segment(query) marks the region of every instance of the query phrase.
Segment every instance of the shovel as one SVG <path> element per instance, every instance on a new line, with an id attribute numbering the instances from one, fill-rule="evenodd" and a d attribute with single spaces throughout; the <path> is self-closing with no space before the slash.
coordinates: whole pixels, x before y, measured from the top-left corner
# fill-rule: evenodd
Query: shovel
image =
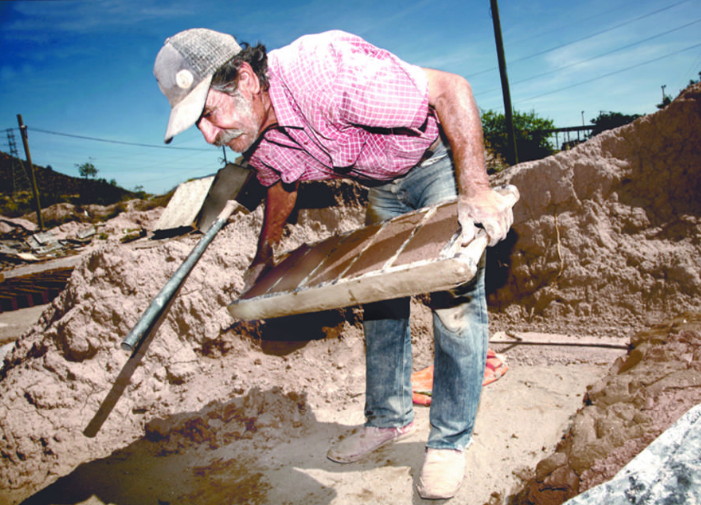
<path id="1" fill-rule="evenodd" d="M 206 228 L 206 232 L 183 263 L 156 296 L 137 323 L 121 343 L 121 348 L 131 353 L 130 357 L 83 433 L 87 437 L 95 437 L 130 382 L 132 376 L 146 351 L 153 336 L 187 277 L 216 234 L 226 223 L 234 210 L 242 206 L 253 211 L 262 198 L 261 186 L 256 184 L 256 179 L 243 163 L 229 164 L 219 171 L 216 176 L 186 182 L 179 186 L 164 212 L 165 218 L 160 220 L 158 229 L 162 231 L 194 226 L 201 230 Z"/>
<path id="2" fill-rule="evenodd" d="M 224 226 L 235 209 L 242 206 L 250 211 L 254 210 L 262 198 L 263 194 L 252 171 L 242 164 L 228 164 L 214 176 L 186 182 L 179 186 L 160 219 L 157 229 L 162 231 L 194 226 L 198 230 L 207 229 L 186 259 L 167 282 L 143 314 L 137 323 L 121 343 L 121 349 L 135 353 L 145 338 L 153 329 L 167 311 L 174 297 L 206 249 L 220 229 Z"/>

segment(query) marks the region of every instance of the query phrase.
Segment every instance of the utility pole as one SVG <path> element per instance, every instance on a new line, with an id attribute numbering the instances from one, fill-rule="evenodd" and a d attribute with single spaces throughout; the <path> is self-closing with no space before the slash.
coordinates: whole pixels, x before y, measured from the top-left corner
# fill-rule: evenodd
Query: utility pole
<path id="1" fill-rule="evenodd" d="M 665 91 L 666 85 L 661 85 L 662 93 L 662 102 L 660 103 L 664 104 L 665 102 L 666 94 L 665 96 Z"/>
<path id="2" fill-rule="evenodd" d="M 587 126 L 585 125 L 584 112 L 586 111 L 581 111 L 582 119 L 582 126 Z"/>
<path id="3" fill-rule="evenodd" d="M 514 131 L 513 116 L 508 79 L 501 32 L 497 0 L 490 0 L 492 16 L 495 34 L 501 81 L 505 111 L 505 115 L 507 130 L 507 137 L 509 145 L 511 159 L 506 161 L 513 165 L 518 163 L 518 156 Z"/>
<path id="4" fill-rule="evenodd" d="M 30 177 L 36 208 L 37 220 L 40 231 L 44 231 L 43 219 L 41 213 L 41 207 L 36 182 L 35 175 L 30 153 L 28 142 L 26 125 L 24 125 L 21 114 L 17 114 L 17 118 L 23 143 L 28 165 L 26 171 Z"/>

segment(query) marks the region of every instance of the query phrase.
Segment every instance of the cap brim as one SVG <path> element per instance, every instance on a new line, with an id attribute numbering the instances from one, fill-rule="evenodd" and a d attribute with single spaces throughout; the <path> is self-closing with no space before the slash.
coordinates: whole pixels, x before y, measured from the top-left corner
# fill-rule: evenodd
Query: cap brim
<path id="1" fill-rule="evenodd" d="M 196 85 L 188 95 L 172 108 L 165 136 L 165 143 L 170 143 L 174 136 L 186 130 L 195 124 L 200 117 L 204 108 L 212 78 L 212 74 L 204 78 L 200 83 Z"/>

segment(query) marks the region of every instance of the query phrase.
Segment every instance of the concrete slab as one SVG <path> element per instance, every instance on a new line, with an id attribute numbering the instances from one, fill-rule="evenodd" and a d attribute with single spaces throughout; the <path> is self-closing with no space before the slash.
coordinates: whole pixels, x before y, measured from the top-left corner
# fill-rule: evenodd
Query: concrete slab
<path id="1" fill-rule="evenodd" d="M 14 311 L 0 312 L 0 345 L 4 346 L 16 340 L 38 321 L 43 312 L 47 309 L 48 305 L 36 305 L 36 306 L 19 309 Z"/>

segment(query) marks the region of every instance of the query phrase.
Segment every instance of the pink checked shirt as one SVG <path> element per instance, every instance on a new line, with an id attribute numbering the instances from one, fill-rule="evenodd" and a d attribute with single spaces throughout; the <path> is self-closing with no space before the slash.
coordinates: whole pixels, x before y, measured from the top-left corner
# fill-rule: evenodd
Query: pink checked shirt
<path id="1" fill-rule="evenodd" d="M 269 92 L 278 122 L 278 128 L 268 129 L 248 161 L 256 169 L 262 185 L 269 186 L 282 179 L 285 183 L 346 177 L 376 180 L 390 180 L 404 174 L 419 161 L 439 134 L 437 118 L 428 103 L 428 81 L 423 69 L 404 62 L 392 54 L 376 47 L 356 36 L 338 30 L 302 37 L 288 46 L 270 52 L 268 56 L 270 87 Z"/>

